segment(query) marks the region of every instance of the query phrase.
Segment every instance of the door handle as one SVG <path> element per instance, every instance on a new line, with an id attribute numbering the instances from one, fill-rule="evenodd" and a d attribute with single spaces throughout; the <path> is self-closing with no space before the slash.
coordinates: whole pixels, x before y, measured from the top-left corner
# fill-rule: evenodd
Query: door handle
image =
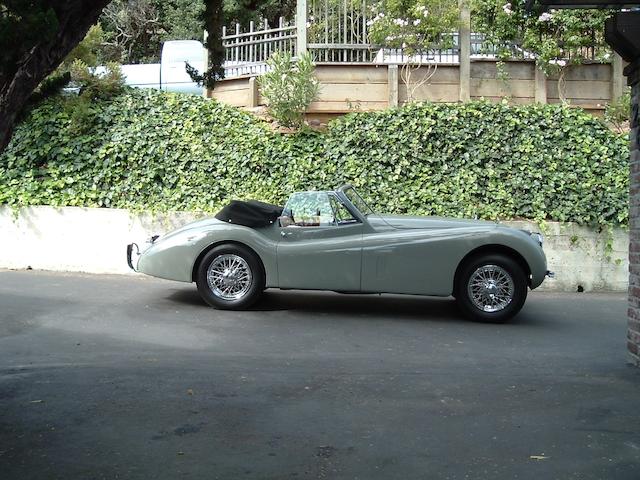
<path id="1" fill-rule="evenodd" d="M 291 232 L 281 231 L 281 235 L 282 237 L 286 237 L 291 235 Z"/>

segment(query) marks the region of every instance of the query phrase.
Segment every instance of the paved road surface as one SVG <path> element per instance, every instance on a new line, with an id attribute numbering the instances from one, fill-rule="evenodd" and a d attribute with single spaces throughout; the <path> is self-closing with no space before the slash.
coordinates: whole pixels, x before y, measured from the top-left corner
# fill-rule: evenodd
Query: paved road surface
<path id="1" fill-rule="evenodd" d="M 0 479 L 366 479 L 640 479 L 640 371 L 625 364 L 625 295 L 616 294 L 533 294 L 517 319 L 508 325 L 484 325 L 461 320 L 452 300 L 389 296 L 347 296 L 338 294 L 270 291 L 252 312 L 221 312 L 204 306 L 191 285 L 141 278 L 2 271 L 0 275 Z"/>

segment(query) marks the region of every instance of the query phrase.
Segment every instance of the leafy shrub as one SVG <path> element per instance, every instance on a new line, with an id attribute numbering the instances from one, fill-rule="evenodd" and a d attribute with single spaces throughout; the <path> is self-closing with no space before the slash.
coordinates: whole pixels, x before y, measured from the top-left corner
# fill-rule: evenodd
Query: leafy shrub
<path id="1" fill-rule="evenodd" d="M 119 64 L 111 62 L 107 63 L 102 72 L 96 72 L 96 68 L 90 68 L 83 60 L 75 60 L 71 65 L 70 70 L 71 84 L 79 89 L 78 96 L 68 98 L 64 103 L 64 107 L 70 118 L 71 122 L 70 129 L 77 134 L 84 134 L 92 130 L 94 116 L 101 107 L 95 107 L 95 100 L 107 100 L 124 92 L 126 88 L 125 81 Z"/>
<path id="2" fill-rule="evenodd" d="M 624 94 L 606 106 L 605 113 L 605 120 L 613 126 L 619 131 L 624 131 L 626 124 L 627 130 L 630 116 L 631 94 L 630 88 L 627 88 Z"/>
<path id="3" fill-rule="evenodd" d="M 100 24 L 96 24 L 91 27 L 82 41 L 67 55 L 59 69 L 66 71 L 70 70 L 72 65 L 76 60 L 80 60 L 90 67 L 94 67 L 106 62 L 103 54 L 105 39 L 104 33 Z"/>
<path id="4" fill-rule="evenodd" d="M 97 66 L 98 61 L 100 54 L 101 45 L 104 39 L 102 29 L 99 25 L 93 25 L 89 30 L 85 37 L 67 56 L 59 67 L 52 73 L 48 77 L 44 79 L 30 97 L 30 107 L 37 104 L 47 97 L 58 94 L 68 85 L 71 80 L 71 72 L 74 62 L 81 61 L 87 66 L 93 67 Z"/>
<path id="5" fill-rule="evenodd" d="M 92 100 L 99 99 L 108 99 L 123 92 L 125 88 L 125 80 L 119 64 L 112 62 L 108 62 L 103 72 L 97 72 L 95 68 L 90 68 L 83 60 L 75 60 L 71 65 L 70 70 L 72 83 L 80 88 L 80 92 Z"/>
<path id="6" fill-rule="evenodd" d="M 296 63 L 292 59 L 291 54 L 287 52 L 276 52 L 266 61 L 271 70 L 260 77 L 261 94 L 266 98 L 270 113 L 280 124 L 286 127 L 300 127 L 303 123 L 305 111 L 318 94 L 319 84 L 313 75 L 314 65 L 309 53 L 300 56 Z"/>
<path id="7" fill-rule="evenodd" d="M 69 83 L 71 79 L 71 75 L 69 71 L 56 71 L 43 80 L 37 88 L 32 94 L 29 100 L 30 104 L 29 105 L 30 107 L 40 102 L 44 99 L 51 96 L 59 94 Z"/>
<path id="8" fill-rule="evenodd" d="M 324 133 L 304 131 L 290 136 L 274 133 L 260 120 L 235 108 L 194 96 L 135 90 L 106 101 L 95 100 L 92 129 L 84 135 L 75 135 L 64 99 L 52 98 L 33 111 L 16 130 L 12 143 L 0 158 L 0 205 L 73 205 L 165 210 L 215 210 L 232 198 L 255 198 L 282 204 L 292 191 L 332 188 L 348 181 L 368 192 L 369 201 L 385 212 L 490 218 L 521 218 L 566 221 L 599 227 L 627 223 L 628 147 L 626 136 L 613 133 L 601 122 L 580 110 L 556 105 L 512 106 L 479 102 L 460 104 L 415 104 L 402 108 L 369 113 L 354 113 L 333 121 Z"/>

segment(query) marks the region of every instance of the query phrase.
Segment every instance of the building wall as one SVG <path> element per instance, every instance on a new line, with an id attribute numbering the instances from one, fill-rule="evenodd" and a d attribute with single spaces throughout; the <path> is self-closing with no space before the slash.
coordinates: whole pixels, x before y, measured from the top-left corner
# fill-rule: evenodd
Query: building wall
<path id="1" fill-rule="evenodd" d="M 629 82 L 632 86 L 632 99 L 630 145 L 630 224 L 629 269 L 629 296 L 627 344 L 631 362 L 640 366 L 640 162 L 638 112 L 640 97 L 640 68 L 637 68 L 629 77 Z"/>
<path id="2" fill-rule="evenodd" d="M 400 105 L 407 102 L 412 97 L 414 101 L 455 102 L 460 99 L 460 71 L 458 65 L 442 65 L 429 69 L 424 67 L 412 73 L 408 88 L 401 66 L 396 77 L 387 65 L 355 64 L 319 64 L 316 68 L 316 74 L 321 86 L 318 99 L 310 105 L 307 116 L 323 120 L 353 111 L 366 111 L 382 109 L 395 105 L 395 94 Z M 569 67 L 560 84 L 557 77 L 544 78 L 541 72 L 536 70 L 534 62 L 526 61 L 508 61 L 500 69 L 494 60 L 477 60 L 471 62 L 469 83 L 471 99 L 485 99 L 496 102 L 506 99 L 511 103 L 526 104 L 538 101 L 557 103 L 561 101 L 561 93 L 570 104 L 579 106 L 596 115 L 601 115 L 612 97 L 619 95 L 622 75 L 612 64 L 586 64 Z M 251 76 L 220 81 L 214 90 L 206 92 L 208 96 L 235 106 L 250 108 L 265 105 L 265 100 L 260 96 L 258 83 Z M 426 76 L 432 76 L 427 82 L 419 85 Z"/>

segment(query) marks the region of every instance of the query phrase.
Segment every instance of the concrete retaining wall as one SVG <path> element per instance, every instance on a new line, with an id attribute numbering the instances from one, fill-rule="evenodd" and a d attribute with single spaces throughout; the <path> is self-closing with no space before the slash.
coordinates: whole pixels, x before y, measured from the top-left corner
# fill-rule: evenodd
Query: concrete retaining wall
<path id="1" fill-rule="evenodd" d="M 592 229 L 568 223 L 548 222 L 541 228 L 534 223 L 519 221 L 504 222 L 512 227 L 543 232 L 545 241 L 544 248 L 547 258 L 548 268 L 556 273 L 556 279 L 545 281 L 539 289 L 550 291 L 626 291 L 629 277 L 628 232 L 622 229 L 615 229 L 612 234 L 599 233 Z"/>
<path id="2" fill-rule="evenodd" d="M 198 214 L 186 213 L 158 214 L 137 214 L 121 209 L 111 209 L 68 207 L 58 208 L 43 206 L 22 208 L 18 213 L 6 207 L 0 207 L 0 268 L 19 269 L 31 268 L 40 270 L 69 271 L 95 273 L 132 274 L 126 263 L 126 245 L 134 241 L 140 244 L 153 234 L 171 230 L 197 218 Z"/>
<path id="3" fill-rule="evenodd" d="M 41 206 L 21 209 L 18 213 L 6 207 L 0 207 L 0 268 L 19 269 L 29 268 L 47 270 L 98 273 L 132 274 L 126 264 L 125 245 L 133 241 L 140 243 L 153 234 L 165 232 L 203 216 L 195 213 L 148 214 L 134 213 L 125 210 L 70 207 L 58 208 Z M 545 247 L 550 269 L 556 272 L 557 278 L 543 283 L 544 290 L 575 291 L 580 287 L 585 291 L 600 290 L 622 291 L 627 289 L 628 273 L 628 232 L 621 230 L 614 230 L 612 248 L 607 248 L 608 235 L 597 233 L 589 229 L 568 224 L 547 223 L 544 229 L 546 243 Z M 539 227 L 528 222 L 503 222 L 516 227 L 539 231 Z"/>

